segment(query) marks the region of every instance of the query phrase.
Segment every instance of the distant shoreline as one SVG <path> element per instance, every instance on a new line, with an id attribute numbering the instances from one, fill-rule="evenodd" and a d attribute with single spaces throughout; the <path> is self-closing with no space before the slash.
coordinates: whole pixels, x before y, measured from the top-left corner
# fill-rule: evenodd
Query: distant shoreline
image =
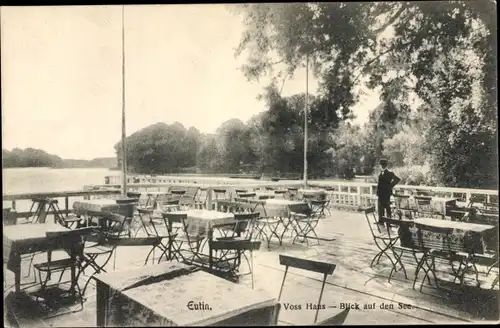
<path id="1" fill-rule="evenodd" d="M 118 170 L 120 169 L 105 167 L 49 167 L 43 166 L 45 167 L 30 166 L 32 167 L 5 167 L 1 168 L 4 170 L 7 169 L 57 169 L 55 170 L 60 169 L 106 169 L 111 171 Z"/>

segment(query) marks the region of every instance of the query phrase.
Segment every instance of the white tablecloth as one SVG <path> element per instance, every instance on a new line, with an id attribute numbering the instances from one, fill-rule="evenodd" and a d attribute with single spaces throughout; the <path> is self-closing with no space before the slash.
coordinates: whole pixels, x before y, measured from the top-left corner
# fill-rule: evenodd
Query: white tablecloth
<path id="1" fill-rule="evenodd" d="M 288 217 L 289 213 L 289 206 L 292 205 L 299 205 L 304 203 L 299 201 L 294 201 L 282 199 L 269 199 L 265 201 L 264 206 L 266 213 L 267 217 Z"/>
<path id="2" fill-rule="evenodd" d="M 189 211 L 175 212 L 174 213 L 187 213 L 187 218 L 188 234 L 191 235 L 206 236 L 208 232 L 216 225 L 221 224 L 230 223 L 234 222 L 234 214 L 215 211 L 203 210 L 187 210 Z"/>
<path id="3" fill-rule="evenodd" d="M 76 201 L 73 204 L 73 208 L 76 214 L 100 213 L 107 213 L 114 212 L 118 210 L 119 206 L 115 200 L 111 199 L 94 199 L 90 200 L 86 200 Z"/>

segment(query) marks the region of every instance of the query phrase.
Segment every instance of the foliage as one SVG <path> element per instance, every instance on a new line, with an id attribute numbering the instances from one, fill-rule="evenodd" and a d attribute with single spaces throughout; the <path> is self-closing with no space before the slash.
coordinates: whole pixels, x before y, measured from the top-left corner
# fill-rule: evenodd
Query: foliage
<path id="1" fill-rule="evenodd" d="M 405 124 L 399 132 L 389 139 L 385 139 L 383 145 L 384 150 L 383 151 L 384 157 L 388 159 L 393 166 L 404 166 L 423 165 L 426 161 L 426 156 L 423 149 L 424 139 L 420 131 Z"/>
<path id="2" fill-rule="evenodd" d="M 332 136 L 332 147 L 327 151 L 331 155 L 332 167 L 332 173 L 337 176 L 347 179 L 351 179 L 354 178 L 356 174 L 361 174 L 363 169 L 362 167 L 363 149 L 363 136 L 359 126 L 352 126 L 349 124 L 342 124 L 335 132 Z"/>
<path id="3" fill-rule="evenodd" d="M 404 164 L 403 156 L 409 165 L 425 156 L 403 154 L 403 143 L 420 143 L 402 136 L 412 114 L 412 96 L 416 96 L 423 104 L 417 109 L 428 117 L 427 125 L 412 130 L 413 137 L 423 135 L 422 146 L 417 153 L 426 154 L 431 165 L 432 174 L 441 182 L 449 186 L 478 187 L 496 187 L 498 181 L 497 170 L 496 135 L 497 131 L 496 96 L 496 29 L 495 4 L 489 1 L 412 2 L 252 4 L 239 6 L 246 27 L 236 55 L 247 53 L 248 59 L 242 70 L 250 80 L 268 74 L 273 77 L 275 85 L 278 79 L 290 76 L 309 59 L 314 72 L 320 83 L 316 101 L 321 109 L 323 134 L 314 134 L 324 140 L 325 135 L 333 132 L 343 120 L 352 116 L 351 108 L 358 101 L 360 78 L 367 78 L 369 88 L 380 88 L 382 104 L 373 114 L 365 128 L 369 141 L 364 147 L 363 162 L 371 168 L 382 155 L 392 156 L 394 161 Z M 337 164 L 355 165 L 334 148 L 333 154 L 338 155 Z"/>
<path id="4" fill-rule="evenodd" d="M 43 150 L 31 148 L 27 148 L 23 150 L 18 148 L 15 148 L 10 151 L 3 149 L 2 152 L 3 163 L 3 167 L 7 168 L 22 167 L 60 167 L 62 164 L 62 159 L 57 156 L 49 154 Z"/>
<path id="5" fill-rule="evenodd" d="M 419 186 L 417 185 L 434 186 L 442 186 L 437 183 L 437 179 L 433 176 L 429 166 L 427 165 L 410 165 L 412 166 L 394 167 L 390 169 L 401 179 L 399 185 L 412 185 Z M 377 183 L 379 171 L 379 169 L 377 169 L 370 178 L 368 182 Z"/>
<path id="6" fill-rule="evenodd" d="M 200 133 L 195 129 L 186 130 L 181 124 L 176 122 L 170 125 L 163 123 L 159 123 L 149 126 L 134 133 L 126 139 L 127 147 L 127 164 L 130 172 L 159 174 L 157 173 L 164 173 L 175 172 L 176 168 L 196 166 L 196 155 L 200 138 Z M 122 156 L 121 145 L 121 141 L 114 146 L 117 154 L 119 165 L 121 165 Z"/>
<path id="7" fill-rule="evenodd" d="M 397 2 L 246 4 L 231 7 L 242 16 L 245 27 L 236 55 L 247 56 L 242 71 L 250 81 L 266 75 L 273 77 L 261 96 L 266 110 L 247 121 L 231 120 L 223 123 L 214 135 L 202 135 L 196 131 L 189 133 L 180 125 L 156 125 L 130 136 L 128 163 L 136 170 L 166 172 L 195 165 L 203 171 L 228 173 L 249 170 L 272 174 L 303 173 L 304 119 L 308 122 L 308 146 L 307 157 L 309 177 L 337 176 L 350 179 L 356 174 L 372 174 L 378 160 L 384 156 L 389 158 L 392 166 L 400 166 L 404 182 L 466 187 L 495 187 L 497 183 L 496 122 L 496 18 L 487 1 Z M 320 85 L 314 96 L 309 96 L 307 117 L 304 116 L 305 95 L 301 93 L 285 97 L 280 94 L 284 82 L 308 62 Z M 361 127 L 348 124 L 347 120 L 353 117 L 352 109 L 359 99 L 364 80 L 366 87 L 379 90 L 381 104 L 371 112 L 367 123 Z M 429 163 L 428 170 L 419 169 Z"/>

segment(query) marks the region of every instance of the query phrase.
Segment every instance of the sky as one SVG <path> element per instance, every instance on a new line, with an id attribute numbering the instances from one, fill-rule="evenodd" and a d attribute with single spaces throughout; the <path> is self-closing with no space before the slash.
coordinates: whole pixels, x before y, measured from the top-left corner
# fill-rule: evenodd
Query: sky
<path id="1" fill-rule="evenodd" d="M 63 158 L 87 159 L 115 156 L 113 145 L 121 139 L 122 70 L 121 6 L 47 6 L 43 7 L 1 7 L 2 149 L 37 147 Z M 224 4 L 204 5 L 167 5 L 125 6 L 125 81 L 126 127 L 127 136 L 146 126 L 159 122 L 171 123 L 178 121 L 188 128 L 192 126 L 205 133 L 212 133 L 226 120 L 237 118 L 245 122 L 254 115 L 266 109 L 264 103 L 256 99 L 270 80 L 261 79 L 260 83 L 247 81 L 239 67 L 244 63 L 244 58 L 235 58 L 234 53 L 243 32 L 241 18 L 228 11 Z M 368 113 L 380 103 L 377 93 L 369 92 L 353 110 L 356 116 L 354 123 L 363 123 L 368 118 Z M 283 95 L 305 92 L 306 78 L 305 70 L 300 70 L 284 86 Z M 314 94 L 317 86 L 316 80 L 309 76 L 309 91 Z"/>

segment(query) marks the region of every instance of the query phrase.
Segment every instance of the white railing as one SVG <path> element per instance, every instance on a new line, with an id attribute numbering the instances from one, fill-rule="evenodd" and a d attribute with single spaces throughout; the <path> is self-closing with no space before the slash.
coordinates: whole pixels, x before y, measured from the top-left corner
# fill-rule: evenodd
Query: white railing
<path id="1" fill-rule="evenodd" d="M 234 195 L 234 189 L 238 188 L 257 189 L 267 187 L 279 187 L 284 188 L 288 186 L 301 187 L 303 182 L 299 180 L 291 180 L 269 181 L 236 178 L 218 177 L 208 177 L 160 176 L 156 177 L 134 176 L 128 178 L 129 182 L 128 189 L 140 191 L 165 191 L 172 186 L 187 187 L 203 187 L 208 193 L 211 199 L 212 195 L 213 188 L 225 188 Z M 328 180 L 309 180 L 307 184 L 311 187 L 327 188 L 331 206 L 340 208 L 351 209 L 356 209 L 373 204 L 376 199 L 376 184 L 372 183 L 348 181 Z M 458 199 L 458 203 L 463 205 L 469 203 L 472 197 L 483 197 L 486 202 L 498 202 L 498 190 L 492 190 L 438 187 L 403 185 L 399 185 L 394 188 L 396 192 L 411 194 L 415 194 L 426 192 L 445 197 L 453 197 Z M 109 183 L 102 187 L 108 186 L 119 187 L 120 183 L 120 176 L 108 177 Z"/>

